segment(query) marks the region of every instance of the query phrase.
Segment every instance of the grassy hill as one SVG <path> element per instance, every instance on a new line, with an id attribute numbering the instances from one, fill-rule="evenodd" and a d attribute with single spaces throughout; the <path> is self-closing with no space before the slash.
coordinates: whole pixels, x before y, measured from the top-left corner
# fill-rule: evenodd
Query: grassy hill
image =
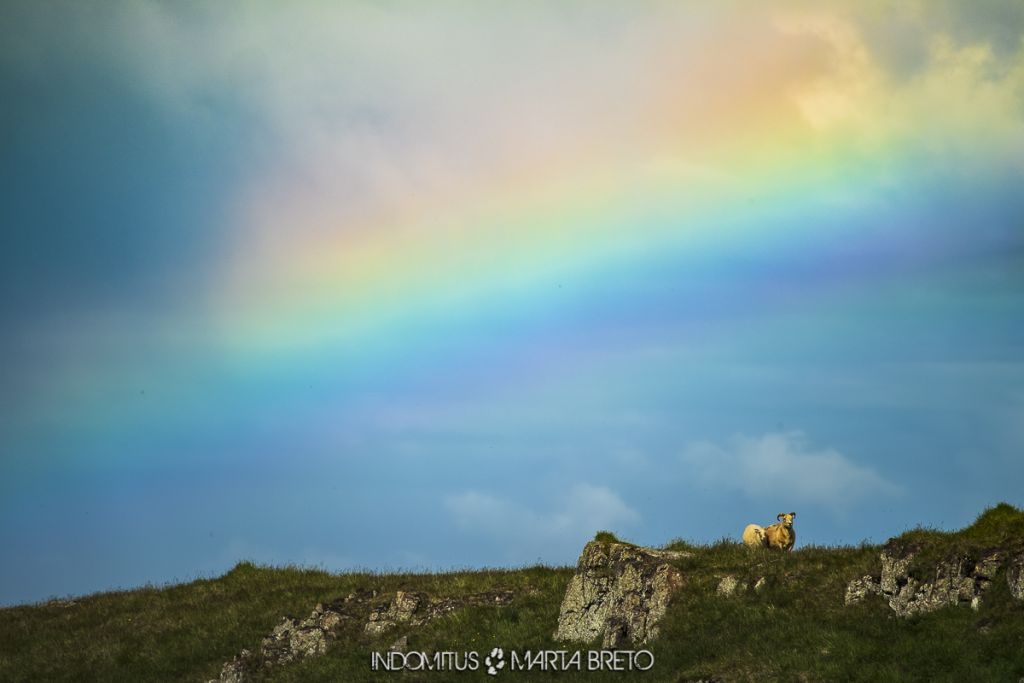
<path id="1" fill-rule="evenodd" d="M 516 596 L 508 606 L 470 606 L 419 627 L 369 636 L 357 624 L 343 629 L 324 655 L 273 668 L 268 681 L 614 680 L 623 673 L 502 671 L 493 679 L 482 670 L 460 673 L 371 671 L 371 651 L 384 651 L 399 635 L 407 635 L 410 650 L 487 652 L 496 645 L 508 650 L 585 649 L 589 646 L 553 641 L 560 604 L 574 569 L 542 567 L 433 574 L 328 573 L 309 569 L 262 567 L 243 562 L 222 577 L 162 588 L 148 588 L 0 609 L 0 680 L 204 681 L 218 677 L 222 664 L 244 648 L 255 649 L 285 614 L 304 618 L 315 605 L 358 591 L 372 591 L 384 603 L 399 590 L 424 592 L 436 598 L 494 590 L 512 590 Z M 674 561 L 686 578 L 661 626 L 661 637 L 649 646 L 656 660 L 652 669 L 632 676 L 647 681 L 731 680 L 834 681 L 1016 681 L 1024 676 L 1024 603 L 1011 598 L 1005 578 L 997 575 L 979 610 L 955 607 L 899 620 L 880 597 L 846 608 L 843 593 L 849 580 L 878 572 L 880 546 L 840 547 L 800 547 L 789 555 L 748 549 L 728 540 L 705 546 L 676 541 L 667 548 L 692 552 Z M 919 549 L 918 562 L 936 561 L 951 555 L 971 557 L 994 547 L 1024 550 L 1024 512 L 1005 504 L 985 511 L 971 527 L 952 533 L 916 528 L 889 542 Z M 718 583 L 726 573 L 750 582 L 764 577 L 764 587 L 727 598 L 715 594 Z"/>

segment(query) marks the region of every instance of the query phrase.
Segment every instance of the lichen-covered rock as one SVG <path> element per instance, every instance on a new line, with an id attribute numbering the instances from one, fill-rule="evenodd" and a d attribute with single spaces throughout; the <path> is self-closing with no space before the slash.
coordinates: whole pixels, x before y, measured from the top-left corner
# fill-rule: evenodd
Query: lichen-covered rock
<path id="1" fill-rule="evenodd" d="M 225 663 L 222 668 L 219 678 L 208 683 L 244 683 L 249 680 L 249 676 L 254 670 L 252 654 L 249 650 L 243 649 L 240 653 L 230 661 Z"/>
<path id="2" fill-rule="evenodd" d="M 1012 597 L 1017 600 L 1024 600 L 1024 554 L 1021 554 L 1010 561 L 1007 565 L 1006 576 Z"/>
<path id="3" fill-rule="evenodd" d="M 728 575 L 721 579 L 716 589 L 716 594 L 723 597 L 730 597 L 739 593 L 745 592 L 747 588 L 747 584 L 740 581 L 734 576 Z"/>
<path id="4" fill-rule="evenodd" d="M 999 569 L 1003 564 L 1004 556 L 1002 552 L 998 551 L 991 551 L 974 566 L 973 575 L 982 580 L 992 581 Z"/>
<path id="5" fill-rule="evenodd" d="M 601 636 L 603 648 L 617 648 L 629 643 L 636 645 L 645 643 L 657 637 L 657 624 L 667 609 L 672 595 L 682 582 L 682 574 L 670 560 L 686 557 L 687 553 L 647 549 L 624 543 L 593 541 L 586 545 L 579 559 L 576 572 L 570 582 L 562 603 L 555 638 L 559 640 L 590 642 Z"/>
<path id="6" fill-rule="evenodd" d="M 931 612 L 948 605 L 952 606 L 963 602 L 969 604 L 976 595 L 974 577 L 967 575 L 963 561 L 955 560 L 936 565 L 932 581 L 920 581 L 910 578 L 890 600 L 890 605 L 899 616 L 909 616 L 914 614 Z"/>
<path id="7" fill-rule="evenodd" d="M 881 564 L 881 592 L 887 595 L 894 595 L 898 593 L 902 584 L 908 576 L 908 570 L 914 555 L 909 553 L 902 557 L 895 556 L 888 551 L 883 551 L 880 556 Z"/>
<path id="8" fill-rule="evenodd" d="M 417 593 L 398 591 L 390 604 L 376 607 L 370 614 L 364 630 L 369 634 L 376 635 L 384 632 L 400 624 L 409 623 L 425 599 L 424 595 Z"/>
<path id="9" fill-rule="evenodd" d="M 396 626 L 416 627 L 467 606 L 498 606 L 510 604 L 515 594 L 507 590 L 493 590 L 461 596 L 433 600 L 424 593 L 398 591 L 392 600 L 374 605 L 379 596 L 376 591 L 365 590 L 352 593 L 327 605 L 318 604 L 307 618 L 301 620 L 286 617 L 262 640 L 260 649 L 256 652 L 245 650 L 224 665 L 219 678 L 211 683 L 244 683 L 265 674 L 274 667 L 325 653 L 331 641 L 339 636 L 343 628 L 376 636 Z M 405 649 L 408 645 L 407 634 L 392 643 L 392 649 Z"/>
<path id="10" fill-rule="evenodd" d="M 870 595 L 881 593 L 881 588 L 879 580 L 869 575 L 853 580 L 847 585 L 844 601 L 845 605 L 855 604 L 860 602 Z"/>
<path id="11" fill-rule="evenodd" d="M 500 606 L 509 604 L 515 595 L 512 591 L 498 590 L 433 600 L 426 594 L 398 591 L 390 603 L 378 605 L 371 610 L 363 631 L 371 635 L 378 635 L 399 626 L 418 627 L 458 609 L 470 606 Z"/>
<path id="12" fill-rule="evenodd" d="M 895 613 L 902 617 L 931 612 L 946 606 L 957 605 L 969 605 L 975 609 L 979 608 L 984 594 L 1002 563 L 1003 557 L 999 551 L 990 552 L 976 563 L 972 564 L 963 558 L 954 558 L 938 563 L 926 579 L 911 576 L 910 569 L 916 554 L 911 550 L 902 554 L 888 545 L 880 555 L 881 573 L 880 577 L 865 576 L 851 581 L 846 587 L 845 604 L 849 605 L 863 601 L 868 595 L 877 594 L 886 599 Z"/>
<path id="13" fill-rule="evenodd" d="M 304 619 L 284 617 L 262 641 L 258 651 L 243 650 L 223 667 L 217 682 L 222 683 L 246 683 L 276 666 L 325 653 L 330 642 L 336 638 L 341 628 L 367 612 L 371 598 L 376 596 L 376 591 L 360 591 L 326 605 L 321 603 L 316 605 L 310 614 Z"/>
<path id="14" fill-rule="evenodd" d="M 301 621 L 287 618 L 283 619 L 270 635 L 263 639 L 261 649 L 265 656 L 271 657 L 278 663 L 285 663 L 310 656 L 325 653 L 327 645 L 327 630 L 321 627 L 320 618 L 322 614 L 315 611 L 310 617 Z"/>

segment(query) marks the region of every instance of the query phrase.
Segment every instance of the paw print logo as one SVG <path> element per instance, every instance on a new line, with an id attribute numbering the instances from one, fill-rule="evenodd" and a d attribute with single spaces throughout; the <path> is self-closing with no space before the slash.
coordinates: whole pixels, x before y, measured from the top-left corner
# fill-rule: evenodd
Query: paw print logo
<path id="1" fill-rule="evenodd" d="M 499 670 L 505 667 L 504 653 L 502 648 L 495 647 L 485 659 L 485 664 L 487 667 L 487 672 L 489 675 L 496 676 Z"/>

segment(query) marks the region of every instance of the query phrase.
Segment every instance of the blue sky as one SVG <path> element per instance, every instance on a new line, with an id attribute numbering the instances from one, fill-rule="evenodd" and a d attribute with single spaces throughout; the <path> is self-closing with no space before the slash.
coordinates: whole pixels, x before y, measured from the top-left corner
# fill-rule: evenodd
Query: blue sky
<path id="1" fill-rule="evenodd" d="M 0 548 L 0 605 L 217 574 L 241 560 L 384 570 L 573 563 L 586 539 L 605 527 L 638 542 L 713 541 L 795 509 L 798 545 L 879 541 L 917 524 L 955 529 L 998 501 L 1024 505 L 1024 118 L 1024 16 L 1015 3 L 896 5 L 772 3 L 701 10 L 665 4 L 499 8 L 451 2 L 426 12 L 412 4 L 274 5 L 8 3 L 0 11 L 0 235 Z"/>

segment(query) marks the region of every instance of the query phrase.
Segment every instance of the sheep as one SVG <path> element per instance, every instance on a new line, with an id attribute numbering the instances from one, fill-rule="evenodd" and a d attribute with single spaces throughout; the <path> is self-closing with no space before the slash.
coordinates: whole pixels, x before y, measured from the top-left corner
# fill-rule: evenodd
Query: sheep
<path id="1" fill-rule="evenodd" d="M 750 547 L 758 547 L 777 548 L 782 550 L 791 551 L 795 544 L 796 535 L 793 526 L 793 520 L 796 515 L 795 511 L 788 513 L 781 513 L 777 514 L 778 523 L 763 528 L 755 524 L 748 525 L 743 532 L 743 543 Z"/>
<path id="2" fill-rule="evenodd" d="M 742 537 L 743 543 L 749 547 L 756 548 L 760 548 L 767 547 L 767 539 L 764 528 L 756 524 L 749 524 L 744 530 Z"/>
<path id="3" fill-rule="evenodd" d="M 768 547 L 791 551 L 795 544 L 796 535 L 793 526 L 793 520 L 796 515 L 795 511 L 788 513 L 780 513 L 776 516 L 779 522 L 764 529 Z"/>

